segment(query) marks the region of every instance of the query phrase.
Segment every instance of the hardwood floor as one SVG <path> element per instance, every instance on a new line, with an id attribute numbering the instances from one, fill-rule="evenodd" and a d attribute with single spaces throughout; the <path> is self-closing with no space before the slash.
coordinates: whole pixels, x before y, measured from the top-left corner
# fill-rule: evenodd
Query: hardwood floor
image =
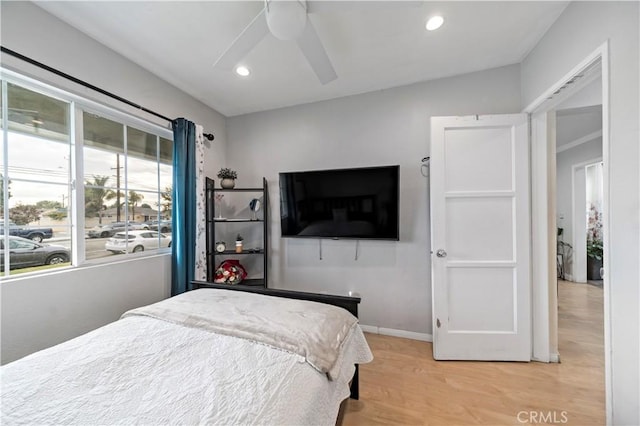
<path id="1" fill-rule="evenodd" d="M 507 425 L 542 423 L 550 424 L 605 425 L 604 390 L 603 312 L 602 289 L 591 285 L 559 282 L 559 344 L 561 359 L 560 364 L 495 362 L 433 361 L 431 343 L 372 334 L 366 334 L 375 358 L 372 363 L 360 367 L 360 401 L 349 401 L 343 423 L 348 426 L 361 425 L 466 425 L 470 424 Z"/>

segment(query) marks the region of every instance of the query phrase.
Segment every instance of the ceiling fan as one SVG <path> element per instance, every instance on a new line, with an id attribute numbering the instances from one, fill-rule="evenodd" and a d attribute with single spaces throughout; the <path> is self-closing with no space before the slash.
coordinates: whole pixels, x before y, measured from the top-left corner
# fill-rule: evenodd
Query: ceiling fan
<path id="1" fill-rule="evenodd" d="M 214 68 L 230 70 L 238 64 L 264 37 L 270 33 L 280 40 L 295 40 L 298 46 L 322 84 L 326 84 L 336 79 L 337 75 L 321 41 L 312 23 L 308 18 L 308 13 L 314 13 L 312 3 L 305 0 L 265 0 L 265 6 L 217 60 L 214 64 Z"/>

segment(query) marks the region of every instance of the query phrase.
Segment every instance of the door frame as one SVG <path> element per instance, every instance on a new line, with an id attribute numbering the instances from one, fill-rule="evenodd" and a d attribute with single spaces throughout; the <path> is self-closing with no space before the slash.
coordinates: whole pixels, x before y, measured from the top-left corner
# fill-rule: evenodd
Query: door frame
<path id="1" fill-rule="evenodd" d="M 603 225 L 603 240 L 604 266 L 606 271 L 610 253 L 609 232 L 610 205 L 609 194 L 610 176 L 609 169 L 610 143 L 609 139 L 610 129 L 609 117 L 610 107 L 609 45 L 607 40 L 574 67 L 522 111 L 531 114 L 531 126 L 532 232 L 532 346 L 533 350 L 532 359 L 544 362 L 560 362 L 557 347 L 557 283 L 555 275 L 556 249 L 555 245 L 556 231 L 555 204 L 555 115 L 554 108 L 561 102 L 580 88 L 581 83 L 576 83 L 575 77 L 600 61 L 600 77 L 602 89 L 603 188 L 603 214 L 606 219 Z M 611 304 L 610 283 L 610 273 L 605 273 L 603 284 L 604 310 L 605 410 L 607 424 L 612 424 Z M 570 87 L 576 90 L 566 90 L 563 97 L 563 89 Z M 535 193 L 536 189 L 542 190 L 540 194 Z"/>

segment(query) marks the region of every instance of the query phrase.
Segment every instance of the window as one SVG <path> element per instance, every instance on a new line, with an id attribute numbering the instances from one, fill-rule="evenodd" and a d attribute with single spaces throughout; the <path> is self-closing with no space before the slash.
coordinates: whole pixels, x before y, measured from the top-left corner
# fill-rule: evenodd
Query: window
<path id="1" fill-rule="evenodd" d="M 172 140 L 170 131 L 134 117 L 3 70 L 3 79 L 0 88 L 0 122 L 2 133 L 0 145 L 0 238 L 3 242 L 0 263 L 3 278 L 18 272 L 28 272 L 68 265 L 75 266 L 98 259 L 104 262 L 116 259 L 106 245 L 116 233 L 128 234 L 138 230 L 160 231 L 166 234 L 155 234 L 155 242 L 144 245 L 143 251 L 155 251 L 169 246 L 164 240 L 171 240 Z M 32 261 L 24 261 L 9 253 L 9 245 L 32 243 L 24 239 L 43 243 L 34 251 L 43 251 L 40 256 L 32 256 Z M 117 252 L 121 257 L 135 251 L 128 249 L 129 239 L 125 238 L 125 249 Z M 169 226 L 157 227 L 168 222 Z"/>
<path id="2" fill-rule="evenodd" d="M 83 116 L 84 142 L 83 146 L 85 194 L 85 226 L 90 228 L 87 234 L 91 239 L 102 239 L 113 236 L 117 232 L 151 228 L 159 219 L 171 220 L 172 142 L 157 135 L 84 111 Z M 104 242 L 87 241 L 85 247 L 85 259 L 105 256 Z"/>

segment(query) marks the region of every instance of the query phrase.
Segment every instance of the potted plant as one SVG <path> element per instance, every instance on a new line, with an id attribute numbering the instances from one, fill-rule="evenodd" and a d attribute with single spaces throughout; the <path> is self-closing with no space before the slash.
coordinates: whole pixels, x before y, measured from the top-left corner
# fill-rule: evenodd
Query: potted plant
<path id="1" fill-rule="evenodd" d="M 603 244 L 601 239 L 589 239 L 587 242 L 587 279 L 598 280 L 602 278 L 601 273 L 601 269 L 603 265 L 602 258 L 603 260 Z"/>
<path id="2" fill-rule="evenodd" d="M 239 234 L 238 233 L 236 238 L 235 245 L 235 249 L 236 253 L 242 253 L 243 251 L 243 237 Z"/>
<path id="3" fill-rule="evenodd" d="M 218 178 L 221 179 L 220 184 L 223 189 L 230 189 L 234 188 L 235 184 L 235 179 L 237 179 L 237 172 L 228 168 L 221 168 L 217 175 Z"/>
<path id="4" fill-rule="evenodd" d="M 602 278 L 601 272 L 603 260 L 602 221 L 602 214 L 599 209 L 594 203 L 590 203 L 588 212 L 587 247 L 587 279 L 598 280 Z"/>

